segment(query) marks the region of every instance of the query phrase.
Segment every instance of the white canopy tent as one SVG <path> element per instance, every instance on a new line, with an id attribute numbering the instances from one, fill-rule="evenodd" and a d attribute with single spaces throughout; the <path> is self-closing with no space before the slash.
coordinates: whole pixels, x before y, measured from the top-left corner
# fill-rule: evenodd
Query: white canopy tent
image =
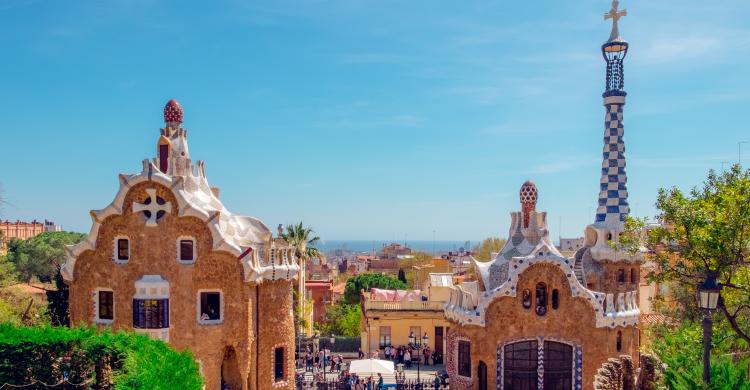
<path id="1" fill-rule="evenodd" d="M 393 374 L 394 370 L 394 364 L 392 361 L 376 359 L 363 359 L 361 360 L 355 360 L 350 362 L 348 371 L 351 373 L 360 374 Z"/>

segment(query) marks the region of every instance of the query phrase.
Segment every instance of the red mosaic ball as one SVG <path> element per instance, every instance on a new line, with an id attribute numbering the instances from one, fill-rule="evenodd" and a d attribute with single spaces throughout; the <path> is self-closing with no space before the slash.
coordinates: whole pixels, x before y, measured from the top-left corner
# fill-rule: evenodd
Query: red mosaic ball
<path id="1" fill-rule="evenodd" d="M 175 99 L 169 100 L 164 109 L 164 118 L 165 122 L 172 122 L 183 123 L 183 110 L 180 104 Z"/>
<path id="2" fill-rule="evenodd" d="M 523 204 L 529 204 L 536 205 L 538 197 L 538 192 L 536 187 L 534 183 L 530 181 L 526 181 L 522 186 L 519 193 L 520 197 L 520 202 Z"/>

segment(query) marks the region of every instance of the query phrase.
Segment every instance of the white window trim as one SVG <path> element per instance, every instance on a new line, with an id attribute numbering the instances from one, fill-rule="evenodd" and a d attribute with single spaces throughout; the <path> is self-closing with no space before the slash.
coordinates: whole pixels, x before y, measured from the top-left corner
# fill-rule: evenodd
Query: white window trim
<path id="1" fill-rule="evenodd" d="M 197 259 L 197 242 L 195 238 L 191 236 L 179 236 L 176 241 L 176 258 L 178 263 L 186 265 L 194 264 Z M 180 242 L 183 240 L 189 240 L 193 242 L 193 260 L 189 261 L 185 261 L 181 260 L 181 247 Z"/>
<path id="2" fill-rule="evenodd" d="M 221 325 L 224 321 L 224 312 L 225 302 L 223 291 L 219 289 L 199 289 L 197 293 L 196 310 L 196 319 L 198 324 L 203 325 Z M 220 316 L 218 320 L 201 320 L 201 293 L 219 293 L 220 297 Z"/>
<path id="3" fill-rule="evenodd" d="M 100 324 L 112 324 L 116 315 L 115 310 L 115 297 L 113 289 L 109 288 L 96 288 L 94 291 L 94 295 L 93 299 L 94 303 L 94 322 Z M 108 291 L 113 293 L 112 312 L 112 319 L 103 319 L 99 318 L 99 295 L 100 291 Z"/>
<path id="4" fill-rule="evenodd" d="M 131 241 L 128 236 L 122 235 L 118 235 L 114 237 L 113 244 L 112 260 L 116 264 L 125 264 L 129 262 L 132 256 L 131 245 Z M 118 242 L 120 239 L 124 239 L 128 241 L 128 260 L 120 260 L 118 257 Z"/>

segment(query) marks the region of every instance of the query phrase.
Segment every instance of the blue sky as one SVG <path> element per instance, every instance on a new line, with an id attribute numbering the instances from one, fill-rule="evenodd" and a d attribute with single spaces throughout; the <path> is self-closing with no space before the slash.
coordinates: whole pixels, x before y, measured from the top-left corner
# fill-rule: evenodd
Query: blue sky
<path id="1" fill-rule="evenodd" d="M 90 225 L 88 210 L 106 207 L 116 193 L 118 172 L 138 172 L 142 158 L 153 157 L 165 102 L 174 97 L 184 105 L 192 158 L 206 160 L 209 182 L 222 188 L 222 199 L 231 211 L 259 217 L 270 226 L 302 220 L 326 239 L 429 239 L 464 240 L 507 234 L 509 212 L 519 209 L 517 191 L 526 178 L 535 181 L 541 194 L 538 209 L 547 211 L 552 235 L 576 236 L 595 218 L 603 128 L 604 65 L 599 49 L 611 29 L 601 18 L 611 3 L 601 0 L 527 2 L 341 1 L 196 2 L 178 1 L 45 1 L 3 0 L 0 4 L 0 129 L 2 158 L 1 181 L 7 201 L 0 219 L 53 219 L 70 230 L 87 231 Z M 632 44 L 626 63 L 625 135 L 631 209 L 638 216 L 652 215 L 656 190 L 667 185 L 688 188 L 700 183 L 708 170 L 738 160 L 737 141 L 750 141 L 745 117 L 750 96 L 750 22 L 750 2 L 730 0 L 719 3 L 700 0 L 622 0 L 630 15 L 621 21 L 621 33 Z"/>

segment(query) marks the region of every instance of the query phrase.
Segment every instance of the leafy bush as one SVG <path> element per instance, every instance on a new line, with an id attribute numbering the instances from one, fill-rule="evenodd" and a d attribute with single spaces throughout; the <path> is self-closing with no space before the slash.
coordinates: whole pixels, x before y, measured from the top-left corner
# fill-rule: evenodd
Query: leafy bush
<path id="1" fill-rule="evenodd" d="M 727 352 L 735 349 L 737 340 L 729 330 L 715 326 L 712 340 L 711 373 L 711 386 L 705 387 L 702 382 L 703 357 L 703 338 L 701 325 L 696 323 L 686 323 L 677 329 L 672 329 L 662 326 L 653 327 L 648 331 L 653 333 L 653 343 L 651 347 L 663 366 L 662 380 L 668 389 L 715 389 L 750 390 L 746 370 L 748 366 L 748 358 L 735 359 Z"/>
<path id="2" fill-rule="evenodd" d="M 7 383 L 17 386 L 40 382 L 50 385 L 66 382 L 77 384 L 88 383 L 87 387 L 125 389 L 172 389 L 197 390 L 202 388 L 203 384 L 197 364 L 189 351 L 176 352 L 160 341 L 150 339 L 143 334 L 104 331 L 98 332 L 94 328 L 16 327 L 9 324 L 0 324 L 0 384 Z M 45 388 L 38 384 L 34 388 Z"/>

